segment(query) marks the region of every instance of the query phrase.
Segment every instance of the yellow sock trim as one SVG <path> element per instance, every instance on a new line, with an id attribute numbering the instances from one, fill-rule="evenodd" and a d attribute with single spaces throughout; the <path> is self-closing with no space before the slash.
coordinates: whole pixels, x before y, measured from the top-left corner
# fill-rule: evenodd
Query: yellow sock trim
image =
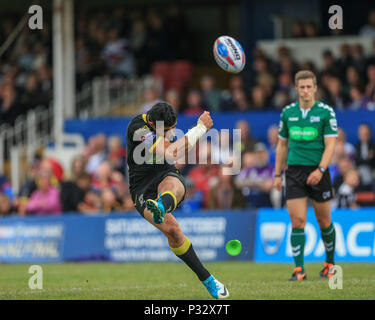
<path id="1" fill-rule="evenodd" d="M 177 199 L 175 195 L 171 192 L 169 191 L 167 191 L 161 194 L 162 197 L 164 194 L 169 194 L 173 197 L 174 201 L 174 207 L 172 211 L 170 212 L 172 212 L 176 209 L 177 205 Z"/>
<path id="2" fill-rule="evenodd" d="M 174 248 L 170 247 L 171 250 L 177 255 L 182 255 L 187 252 L 191 245 L 191 244 L 190 240 L 186 237 L 184 242 L 180 247 Z"/>

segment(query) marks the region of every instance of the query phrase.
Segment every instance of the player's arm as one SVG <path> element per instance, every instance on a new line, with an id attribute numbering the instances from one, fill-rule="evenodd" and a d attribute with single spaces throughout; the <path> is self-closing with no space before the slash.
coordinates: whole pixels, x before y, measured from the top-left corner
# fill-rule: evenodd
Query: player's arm
<path id="1" fill-rule="evenodd" d="M 333 156 L 335 149 L 336 140 L 337 136 L 337 121 L 333 109 L 330 109 L 325 121 L 323 130 L 324 138 L 324 151 L 321 160 L 317 169 L 312 172 L 309 176 L 306 182 L 308 184 L 314 185 L 318 184 L 322 177 L 324 173 L 318 168 L 320 167 L 324 168 L 324 170 L 327 170 Z"/>
<path id="2" fill-rule="evenodd" d="M 281 191 L 282 187 L 282 179 L 281 175 L 286 166 L 286 161 L 288 153 L 289 143 L 289 134 L 286 120 L 283 112 L 281 115 L 279 126 L 279 131 L 278 140 L 276 148 L 276 152 L 275 167 L 274 173 L 275 177 L 273 185 L 277 190 Z"/>
<path id="3" fill-rule="evenodd" d="M 320 162 L 319 167 L 324 167 L 322 168 L 327 169 L 330 163 L 333 156 L 335 150 L 336 140 L 338 138 L 334 137 L 325 137 L 324 140 L 325 147 L 324 152 L 322 156 L 322 158 Z"/>
<path id="4" fill-rule="evenodd" d="M 319 164 L 318 169 L 314 170 L 309 176 L 306 182 L 308 184 L 310 184 L 314 185 L 318 184 L 321 179 L 323 175 L 323 173 L 319 168 L 321 167 L 325 169 L 323 170 L 327 170 L 333 156 L 335 149 L 336 142 L 336 138 L 335 136 L 331 136 L 329 137 L 324 137 L 324 141 L 325 147 L 321 160 Z"/>
<path id="5" fill-rule="evenodd" d="M 168 160 L 177 160 L 183 156 L 185 156 L 187 153 L 208 130 L 212 127 L 213 123 L 212 119 L 209 112 L 205 111 L 199 118 L 196 126 L 191 129 L 182 137 L 175 142 L 171 142 L 167 139 L 160 141 L 158 145 L 154 148 L 153 152 L 157 154 L 162 155 Z"/>
<path id="6" fill-rule="evenodd" d="M 274 186 L 277 190 L 281 191 L 282 187 L 282 179 L 281 175 L 283 170 L 285 169 L 287 156 L 288 154 L 289 140 L 281 137 L 279 135 L 279 137 L 276 149 L 275 169 L 274 171 L 275 173 Z"/>

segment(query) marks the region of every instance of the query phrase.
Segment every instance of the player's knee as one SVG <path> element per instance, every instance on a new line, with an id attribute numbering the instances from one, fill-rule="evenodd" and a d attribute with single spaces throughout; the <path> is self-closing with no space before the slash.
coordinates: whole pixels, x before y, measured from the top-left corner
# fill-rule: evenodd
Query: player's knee
<path id="1" fill-rule="evenodd" d="M 317 221 L 319 225 L 320 229 L 326 229 L 330 226 L 331 222 L 331 219 L 330 218 L 322 217 L 317 217 Z"/>
<path id="2" fill-rule="evenodd" d="M 297 218 L 299 217 L 291 219 L 292 221 L 292 226 L 293 228 L 297 228 L 301 229 L 305 227 L 306 223 L 306 220 L 302 218 Z"/>
<path id="3" fill-rule="evenodd" d="M 177 239 L 182 236 L 182 231 L 180 227 L 177 223 L 169 223 L 165 225 L 163 229 L 163 233 L 169 238 L 173 239 Z"/>

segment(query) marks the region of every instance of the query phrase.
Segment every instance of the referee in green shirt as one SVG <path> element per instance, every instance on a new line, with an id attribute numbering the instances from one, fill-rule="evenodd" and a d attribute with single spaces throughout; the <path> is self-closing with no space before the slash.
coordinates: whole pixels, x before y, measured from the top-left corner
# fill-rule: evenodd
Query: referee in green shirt
<path id="1" fill-rule="evenodd" d="M 317 85 L 316 76 L 310 71 L 304 70 L 298 72 L 295 76 L 295 84 L 299 99 L 282 110 L 279 128 L 279 137 L 276 151 L 275 174 L 274 187 L 280 191 L 282 190 L 282 173 L 285 168 L 286 194 L 286 202 L 292 225 L 291 242 L 292 252 L 296 266 L 290 280 L 306 280 L 306 273 L 304 267 L 304 256 L 305 236 L 304 229 L 306 222 L 308 203 L 308 197 L 312 200 L 314 210 L 320 229 L 326 252 L 326 259 L 323 269 L 320 273 L 320 277 L 331 277 L 333 273 L 335 242 L 335 230 L 331 220 L 330 201 L 333 197 L 331 179 L 327 168 L 334 153 L 337 134 L 337 122 L 334 110 L 329 106 L 322 102 L 315 100 Z"/>

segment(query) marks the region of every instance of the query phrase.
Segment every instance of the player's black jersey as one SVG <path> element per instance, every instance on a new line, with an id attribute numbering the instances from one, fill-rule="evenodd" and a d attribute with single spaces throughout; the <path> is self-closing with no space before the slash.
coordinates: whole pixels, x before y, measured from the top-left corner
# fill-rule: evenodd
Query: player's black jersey
<path id="1" fill-rule="evenodd" d="M 164 139 L 163 137 L 155 135 L 157 134 L 146 121 L 146 114 L 141 114 L 132 119 L 128 126 L 126 135 L 127 153 L 127 162 L 129 169 L 129 174 L 130 192 L 134 189 L 138 183 L 144 183 L 147 179 L 151 179 L 156 173 L 166 170 L 170 170 L 176 167 L 172 164 L 169 164 L 164 157 L 158 158 L 153 152 L 153 151 L 160 139 Z"/>

